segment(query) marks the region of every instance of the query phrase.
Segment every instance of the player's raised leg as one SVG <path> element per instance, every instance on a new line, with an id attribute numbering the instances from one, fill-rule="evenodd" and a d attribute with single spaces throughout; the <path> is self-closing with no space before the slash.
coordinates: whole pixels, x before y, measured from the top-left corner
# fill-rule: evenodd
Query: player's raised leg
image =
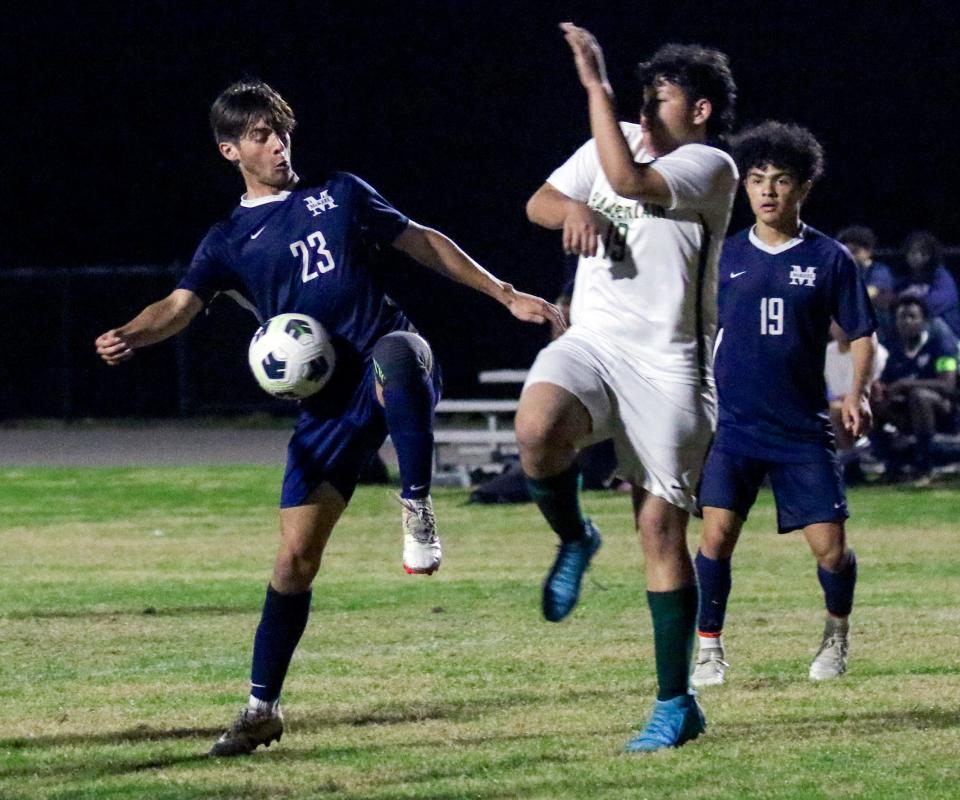
<path id="1" fill-rule="evenodd" d="M 820 646 L 809 670 L 809 677 L 813 680 L 826 680 L 839 677 L 846 672 L 849 648 L 849 616 L 852 611 L 857 574 L 857 565 L 855 553 L 847 547 L 843 522 L 828 522 L 809 525 L 802 530 L 817 561 L 817 575 L 823 589 L 826 608 L 825 626 Z"/>
<path id="2" fill-rule="evenodd" d="M 304 505 L 280 509 L 281 541 L 254 641 L 250 698 L 230 728 L 222 734 L 209 752 L 214 756 L 233 756 L 251 753 L 261 744 L 268 746 L 283 735 L 283 718 L 279 703 L 281 691 L 291 659 L 306 626 L 310 608 L 312 583 L 319 569 L 323 551 L 335 524 L 346 506 L 346 500 L 328 483 L 323 483 L 309 495 Z"/>
<path id="3" fill-rule="evenodd" d="M 373 356 L 377 397 L 383 407 L 388 429 L 397 454 L 402 486 L 399 498 L 402 506 L 403 548 L 403 567 L 410 574 L 431 574 L 439 568 L 443 556 L 430 495 L 434 450 L 433 415 L 439 387 L 435 383 L 433 354 L 427 341 L 415 333 L 398 331 L 384 336 L 374 345 Z"/>
<path id="4" fill-rule="evenodd" d="M 557 556 L 545 581 L 542 602 L 543 614 L 548 621 L 561 621 L 572 611 L 578 600 L 583 576 L 601 543 L 599 531 L 583 514 L 580 501 L 581 477 L 576 460 L 576 443 L 590 434 L 592 424 L 590 413 L 577 396 L 558 385 L 546 381 L 527 385 L 522 394 L 516 420 L 516 430 L 522 465 L 532 497 L 551 528 L 561 538 Z"/>
<path id="5" fill-rule="evenodd" d="M 696 688 L 723 684 L 728 664 L 722 636 L 728 600 L 732 586 L 732 557 L 744 520 L 735 512 L 726 508 L 704 507 L 703 512 L 703 531 L 699 548 L 694 562 L 699 590 L 699 603 L 698 626 L 699 650 L 691 680 L 692 685 Z"/>
<path id="6" fill-rule="evenodd" d="M 704 716 L 688 683 L 696 625 L 698 598 L 695 574 L 686 541 L 688 512 L 642 489 L 634 489 L 634 506 L 636 525 L 644 555 L 648 602 L 653 622 L 658 692 L 653 712 L 644 729 L 626 745 L 627 752 L 644 752 L 679 746 L 699 736 L 706 728 Z"/>

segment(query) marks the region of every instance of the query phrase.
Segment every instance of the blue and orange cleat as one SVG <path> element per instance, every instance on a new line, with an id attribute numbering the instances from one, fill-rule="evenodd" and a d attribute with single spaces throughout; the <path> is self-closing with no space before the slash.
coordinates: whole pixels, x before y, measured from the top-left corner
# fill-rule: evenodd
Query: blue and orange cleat
<path id="1" fill-rule="evenodd" d="M 698 737 L 706 729 L 706 722 L 702 710 L 696 700 L 696 693 L 691 690 L 688 694 L 664 701 L 656 700 L 652 715 L 643 730 L 625 745 L 626 752 L 650 752 L 679 746 Z"/>

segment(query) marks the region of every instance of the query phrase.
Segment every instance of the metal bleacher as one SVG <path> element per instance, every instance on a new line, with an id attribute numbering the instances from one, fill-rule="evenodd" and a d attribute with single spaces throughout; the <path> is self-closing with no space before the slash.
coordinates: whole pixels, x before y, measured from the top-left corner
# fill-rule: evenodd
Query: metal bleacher
<path id="1" fill-rule="evenodd" d="M 513 425 L 513 418 L 519 405 L 518 399 L 443 399 L 436 405 L 437 423 L 434 432 L 434 437 L 437 448 L 437 467 L 440 471 L 461 456 L 480 456 L 486 460 L 494 460 L 506 454 L 516 453 L 516 440 Z M 526 370 L 493 370 L 479 373 L 478 378 L 480 384 L 506 384 L 521 385 L 526 376 Z M 484 423 L 478 427 L 475 421 L 476 416 L 483 416 Z"/>

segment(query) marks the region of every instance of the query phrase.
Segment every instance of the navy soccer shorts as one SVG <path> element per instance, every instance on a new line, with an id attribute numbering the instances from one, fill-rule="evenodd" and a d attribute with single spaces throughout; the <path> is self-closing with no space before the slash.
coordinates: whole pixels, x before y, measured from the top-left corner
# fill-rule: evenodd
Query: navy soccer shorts
<path id="1" fill-rule="evenodd" d="M 837 459 L 803 463 L 774 462 L 726 452 L 712 446 L 705 463 L 698 497 L 700 507 L 713 507 L 731 510 L 745 520 L 756 499 L 758 491 L 765 477 L 769 477 L 775 500 L 779 533 L 785 533 L 817 523 L 844 521 L 849 516 L 840 466 Z"/>
<path id="2" fill-rule="evenodd" d="M 361 379 L 343 412 L 333 415 L 316 415 L 306 408 L 302 410 L 288 446 L 287 464 L 282 486 L 280 507 L 285 508 L 303 505 L 312 491 L 323 482 L 329 482 L 347 502 L 351 499 L 362 468 L 383 443 L 388 433 L 384 412 L 376 399 L 374 370 L 371 362 L 365 369 Z M 434 358 L 432 376 L 436 399 L 440 397 L 442 385 L 440 369 Z"/>

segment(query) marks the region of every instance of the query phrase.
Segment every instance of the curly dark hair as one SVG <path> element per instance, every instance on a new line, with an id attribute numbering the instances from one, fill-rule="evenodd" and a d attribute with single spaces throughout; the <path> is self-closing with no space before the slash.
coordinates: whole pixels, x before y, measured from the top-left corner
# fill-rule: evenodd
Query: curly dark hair
<path id="1" fill-rule="evenodd" d="M 669 43 L 659 48 L 649 61 L 638 64 L 637 74 L 642 90 L 655 87 L 659 79 L 666 80 L 681 88 L 689 101 L 695 101 L 702 98 L 709 100 L 712 106 L 712 112 L 707 122 L 707 134 L 712 137 L 722 136 L 732 129 L 737 91 L 727 56 L 721 51 L 696 44 Z"/>
<path id="2" fill-rule="evenodd" d="M 253 80 L 235 82 L 224 90 L 212 104 L 209 117 L 211 128 L 216 142 L 236 142 L 255 124 L 262 119 L 279 135 L 290 134 L 296 125 L 294 114 L 291 108 L 281 95 L 263 81 Z"/>
<path id="3" fill-rule="evenodd" d="M 825 161 L 823 147 L 808 129 L 798 125 L 768 120 L 762 123 L 745 129 L 732 138 L 733 155 L 741 175 L 745 176 L 750 169 L 775 166 L 790 172 L 802 183 L 819 179 L 823 174 Z"/>
<path id="4" fill-rule="evenodd" d="M 930 231 L 924 230 L 913 231 L 908 235 L 902 246 L 902 252 L 905 256 L 913 249 L 921 250 L 924 254 L 927 267 L 932 270 L 942 261 L 943 247 L 937 236 Z"/>
<path id="5" fill-rule="evenodd" d="M 909 291 L 905 291 L 898 296 L 894 302 L 892 307 L 892 311 L 895 315 L 899 308 L 905 306 L 914 305 L 919 308 L 924 319 L 929 319 L 929 309 L 926 299 L 917 293 Z"/>
<path id="6" fill-rule="evenodd" d="M 851 225 L 839 231 L 835 238 L 842 244 L 861 248 L 872 251 L 876 246 L 876 236 L 872 229 L 866 226 L 860 225 Z"/>

